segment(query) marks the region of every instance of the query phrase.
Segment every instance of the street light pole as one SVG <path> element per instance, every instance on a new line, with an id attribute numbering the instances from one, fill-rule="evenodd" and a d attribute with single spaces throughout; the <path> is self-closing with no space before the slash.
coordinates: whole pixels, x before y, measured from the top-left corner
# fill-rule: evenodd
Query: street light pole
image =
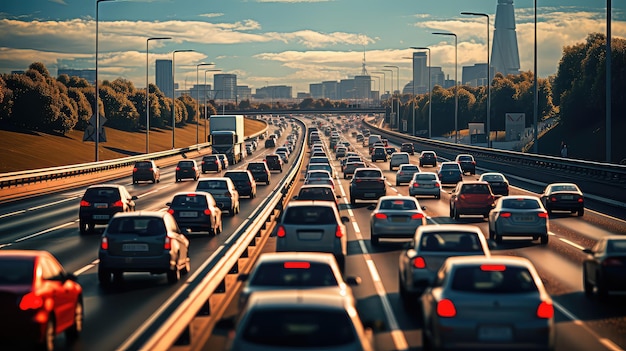
<path id="1" fill-rule="evenodd" d="M 491 80 L 490 57 L 490 20 L 489 15 L 485 13 L 467 12 L 461 12 L 462 15 L 466 15 L 479 16 L 486 17 L 487 21 L 487 96 L 487 119 L 486 124 L 487 146 L 489 149 L 492 145 L 490 134 L 491 134 L 490 121 L 490 112 L 491 90 L 490 88 L 491 84 Z"/>
<path id="2" fill-rule="evenodd" d="M 98 75 L 98 36 L 99 28 L 98 30 L 99 16 L 99 6 L 100 2 L 111 1 L 115 0 L 96 0 L 96 17 L 95 21 L 96 27 L 95 50 L 95 108 L 96 112 L 95 131 L 96 136 L 95 139 L 95 162 L 99 162 L 99 145 L 100 127 L 99 104 L 99 98 Z"/>
<path id="3" fill-rule="evenodd" d="M 149 96 L 149 41 L 154 40 L 160 40 L 173 39 L 170 37 L 151 37 L 146 39 L 146 152 L 144 153 L 149 154 L 149 140 L 150 122 L 149 117 L 150 119 Z"/>
<path id="4" fill-rule="evenodd" d="M 204 113 L 205 119 L 204 128 L 205 142 L 208 142 L 207 125 L 208 118 L 207 111 L 207 104 L 208 104 L 207 100 L 206 87 L 207 83 L 206 79 L 206 73 L 209 72 L 217 72 L 222 70 L 220 69 L 210 69 L 204 71 Z"/>
<path id="5" fill-rule="evenodd" d="M 199 124 L 200 120 L 199 115 L 199 90 L 198 86 L 199 84 L 199 79 L 198 75 L 199 71 L 198 70 L 200 66 L 205 66 L 214 65 L 214 63 L 200 63 L 196 65 L 197 69 L 196 76 L 197 79 L 196 84 L 197 93 L 196 110 L 196 124 L 197 128 L 196 129 L 196 145 L 199 144 Z"/>
<path id="6" fill-rule="evenodd" d="M 173 83 L 172 84 L 172 122 L 171 120 L 172 128 L 172 149 L 176 148 L 175 147 L 175 54 L 178 52 L 190 52 L 195 50 L 189 49 L 185 49 L 183 50 L 174 50 L 172 53 L 172 79 Z"/>
<path id="7" fill-rule="evenodd" d="M 431 34 L 438 35 L 443 35 L 454 36 L 455 40 L 455 144 L 458 143 L 458 78 L 457 80 L 458 72 L 458 39 L 456 33 L 444 32 L 435 32 Z"/>
<path id="8" fill-rule="evenodd" d="M 412 49 L 421 50 L 427 50 L 428 52 L 428 86 L 429 94 L 428 92 L 429 98 L 429 121 L 428 126 L 429 124 L 428 137 L 432 139 L 432 99 L 431 76 L 431 49 L 428 47 L 411 47 Z"/>
<path id="9" fill-rule="evenodd" d="M 393 85 L 394 87 L 393 81 L 394 83 L 393 76 L 393 70 L 389 69 L 384 69 L 381 71 L 390 72 L 391 78 L 391 92 L 390 96 L 391 100 L 391 107 L 392 115 L 394 114 L 393 101 L 394 92 Z M 394 124 L 394 121 L 391 117 L 390 120 L 390 126 L 393 131 Z M 397 115 L 397 110 L 396 113 Z"/>
<path id="10" fill-rule="evenodd" d="M 399 126 L 400 118 L 399 113 L 400 103 L 400 99 L 399 80 L 399 76 L 400 74 L 399 67 L 394 65 L 386 65 L 383 67 L 396 68 L 397 72 L 397 77 L 396 81 L 397 85 L 397 91 L 399 95 L 397 99 L 396 118 L 396 127 L 399 132 L 400 130 L 400 124 Z M 393 87 L 393 74 L 392 76 L 392 89 Z"/>

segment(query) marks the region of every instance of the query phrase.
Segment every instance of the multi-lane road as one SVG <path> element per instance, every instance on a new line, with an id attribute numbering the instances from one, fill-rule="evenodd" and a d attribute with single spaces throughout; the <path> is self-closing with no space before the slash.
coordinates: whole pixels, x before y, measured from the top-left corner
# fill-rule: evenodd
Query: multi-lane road
<path id="1" fill-rule="evenodd" d="M 124 283 L 104 290 L 98 284 L 96 271 L 99 235 L 80 236 L 78 229 L 78 203 L 85 188 L 71 190 L 5 204 L 0 211 L 0 247 L 18 249 L 44 249 L 53 253 L 69 271 L 76 272 L 85 294 L 85 328 L 82 340 L 71 348 L 78 350 L 115 350 L 146 320 L 168 300 L 185 282 L 168 285 L 164 275 L 126 274 Z M 557 350 L 626 350 L 626 296 L 609 296 L 606 300 L 586 299 L 582 290 L 582 248 L 589 247 L 600 237 L 613 233 L 626 234 L 626 219 L 613 217 L 588 209 L 583 217 L 555 214 L 550 219 L 550 243 L 545 247 L 526 239 L 508 240 L 494 248 L 494 253 L 527 257 L 535 264 L 555 302 L 557 333 Z M 352 221 L 347 225 L 349 242 L 346 275 L 360 276 L 363 282 L 353 289 L 357 299 L 357 307 L 363 320 L 378 326 L 373 336 L 377 350 L 421 350 L 421 323 L 414 312 L 404 308 L 398 294 L 398 256 L 404 241 L 386 242 L 375 248 L 369 244 L 369 204 L 361 201 L 355 206 L 349 206 L 348 182 L 340 178 L 336 180 L 338 194 L 342 195 L 341 213 Z M 130 193 L 138 196 L 137 210 L 166 210 L 166 204 L 176 192 L 194 190 L 194 181 L 174 182 L 174 167 L 163 167 L 161 183 L 133 185 L 129 175 L 114 182 L 128 186 Z M 192 273 L 243 221 L 270 192 L 281 174 L 274 172 L 271 186 L 260 185 L 256 199 L 242 199 L 241 213 L 233 218 L 224 217 L 224 233 L 216 237 L 192 235 L 190 250 Z M 428 214 L 428 224 L 459 223 L 449 217 L 449 194 L 443 193 L 441 199 L 419 199 Z M 387 194 L 408 194 L 407 185 L 395 187 L 395 171 L 389 171 L 388 163 L 373 163 L 385 172 L 387 184 Z M 512 194 L 536 194 L 538 185 L 527 183 L 522 178 L 511 178 Z M 487 234 L 487 222 L 481 217 L 464 217 L 459 222 L 475 225 Z M 223 334 L 216 332 L 204 349 L 219 349 L 223 343 Z M 365 159 L 369 160 L 367 150 L 347 134 L 347 138 Z M 262 159 L 267 150 L 261 148 L 246 160 Z M 496 169 L 486 169 L 479 164 L 477 172 L 500 171 Z M 274 242 L 271 237 L 265 250 L 272 251 Z M 66 348 L 61 336 L 57 341 L 58 348 Z M 333 165 L 341 176 L 338 160 L 333 160 Z M 426 167 L 421 171 L 432 172 L 436 168 Z M 411 162 L 417 164 L 417 156 L 411 156 Z M 217 176 L 205 173 L 204 177 Z M 298 180 L 297 187 L 304 183 Z M 464 179 L 475 179 L 474 175 Z"/>

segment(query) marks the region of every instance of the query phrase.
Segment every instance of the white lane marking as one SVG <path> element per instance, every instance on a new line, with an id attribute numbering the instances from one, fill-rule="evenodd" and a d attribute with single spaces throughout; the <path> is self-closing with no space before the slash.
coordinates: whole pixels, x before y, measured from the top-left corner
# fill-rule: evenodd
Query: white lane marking
<path id="1" fill-rule="evenodd" d="M 75 222 L 70 222 L 60 225 L 32 234 L 15 240 L 16 243 L 19 242 L 30 239 L 31 238 L 42 235 L 49 232 L 65 227 L 71 225 L 73 225 L 77 222 L 73 221 Z"/>
<path id="2" fill-rule="evenodd" d="M 89 264 L 81 268 L 74 272 L 74 275 L 78 276 L 83 273 L 93 268 L 98 264 L 99 264 L 99 259 L 97 259 L 95 260 Z"/>
<path id="3" fill-rule="evenodd" d="M 68 198 L 61 200 L 59 200 L 54 202 L 48 203 L 38 206 L 37 206 L 27 209 L 28 211 L 32 211 L 43 208 L 55 205 L 61 203 L 77 199 L 79 197 L 70 197 L 72 198 Z"/>
<path id="4" fill-rule="evenodd" d="M 584 250 L 582 249 L 586 248 L 573 242 L 567 239 L 563 238 L 559 238 L 559 240 L 563 242 L 580 250 Z M 556 234 L 550 233 L 548 233 L 554 235 Z"/>
<path id="5" fill-rule="evenodd" d="M 26 212 L 26 210 L 21 210 L 17 211 L 1 215 L 0 214 L 0 219 L 3 218 L 12 216 L 22 214 Z"/>
<path id="6" fill-rule="evenodd" d="M 603 338 L 594 331 L 584 323 L 575 315 L 571 312 L 566 309 L 561 305 L 555 301 L 553 301 L 553 305 L 568 318 L 591 334 L 594 338 L 600 341 L 604 346 L 613 351 L 624 351 L 624 350 L 607 338 Z"/>

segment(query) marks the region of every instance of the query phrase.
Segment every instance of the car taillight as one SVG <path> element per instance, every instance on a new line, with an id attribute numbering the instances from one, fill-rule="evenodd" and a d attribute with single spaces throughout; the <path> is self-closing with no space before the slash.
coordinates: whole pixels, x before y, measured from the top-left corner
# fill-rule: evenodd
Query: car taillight
<path id="1" fill-rule="evenodd" d="M 215 162 L 216 165 L 220 164 L 220 162 L 221 161 L 217 160 Z"/>
<path id="2" fill-rule="evenodd" d="M 286 233 L 286 232 L 283 226 L 282 225 L 278 227 L 277 232 L 277 237 L 281 237 L 279 238 L 285 237 Z"/>
<path id="3" fill-rule="evenodd" d="M 553 317 L 554 315 L 554 309 L 552 303 L 546 302 L 547 301 L 542 301 L 539 305 L 537 309 L 537 317 L 540 318 L 548 319 Z"/>
<path id="4" fill-rule="evenodd" d="M 441 188 L 441 184 L 438 182 L 437 181 L 434 185 L 434 186 L 439 188 L 440 186 Z"/>
<path id="5" fill-rule="evenodd" d="M 101 240 L 101 243 L 100 248 L 103 250 L 108 250 L 109 246 L 108 242 L 108 238 L 107 237 L 103 237 Z"/>
<path id="6" fill-rule="evenodd" d="M 448 299 L 441 299 L 437 304 L 437 315 L 440 317 L 450 318 L 456 316 L 456 309 L 452 301 Z"/>
<path id="7" fill-rule="evenodd" d="M 580 196 L 577 200 L 578 203 L 582 203 L 583 202 L 583 198 L 581 197 Z"/>
<path id="8" fill-rule="evenodd" d="M 179 171 L 181 168 L 177 166 L 176 169 L 176 171 Z"/>
<path id="9" fill-rule="evenodd" d="M 404 172 L 399 172 L 399 175 L 404 175 Z"/>
<path id="10" fill-rule="evenodd" d="M 377 219 L 387 219 L 387 215 L 383 213 L 377 213 L 373 216 Z"/>
<path id="11" fill-rule="evenodd" d="M 506 267 L 505 265 L 495 264 L 483 264 L 480 266 L 480 270 L 482 271 L 489 272 L 501 272 L 506 271 Z"/>
<path id="12" fill-rule="evenodd" d="M 211 215 L 211 211 L 210 209 L 206 209 L 203 211 L 204 215 L 208 216 Z"/>
<path id="13" fill-rule="evenodd" d="M 168 236 L 166 236 L 164 242 L 164 250 L 171 250 L 172 247 L 171 242 L 171 238 Z"/>
<path id="14" fill-rule="evenodd" d="M 112 204 L 112 207 L 123 207 L 124 205 L 122 201 L 120 200 L 116 201 Z"/>
<path id="15" fill-rule="evenodd" d="M 30 292 L 23 296 L 20 302 L 19 307 L 20 309 L 25 311 L 31 309 L 38 309 L 42 308 L 44 304 L 44 300 L 42 297 L 38 295 L 34 292 Z"/>
<path id="16" fill-rule="evenodd" d="M 546 212 L 540 212 L 539 214 L 538 212 L 538 217 L 541 218 L 548 218 L 548 213 Z"/>
<path id="17" fill-rule="evenodd" d="M 421 213 L 415 213 L 417 214 L 413 214 L 411 217 L 411 219 L 420 219 L 424 218 L 424 215 Z"/>
<path id="18" fill-rule="evenodd" d="M 80 203 L 80 207 L 87 207 L 91 206 L 91 203 L 87 201 L 83 200 L 81 200 Z"/>
<path id="19" fill-rule="evenodd" d="M 509 212 L 503 212 L 499 214 L 500 217 L 505 218 L 509 218 L 511 217 L 511 213 Z"/>
<path id="20" fill-rule="evenodd" d="M 415 182 L 414 184 L 413 182 L 413 187 L 417 188 L 418 186 L 419 188 L 419 183 Z"/>
<path id="21" fill-rule="evenodd" d="M 413 267 L 418 269 L 422 269 L 426 268 L 426 263 L 423 257 L 419 256 L 414 258 L 413 257 L 412 264 L 413 262 Z"/>
<path id="22" fill-rule="evenodd" d="M 138 168 L 134 167 L 136 168 L 133 168 L 133 173 L 138 171 Z"/>
<path id="23" fill-rule="evenodd" d="M 335 233 L 335 237 L 340 238 L 344 235 L 344 234 L 340 225 L 337 225 Z"/>
<path id="24" fill-rule="evenodd" d="M 175 211 L 174 210 L 170 208 L 170 209 L 167 210 L 168 213 L 174 215 Z"/>

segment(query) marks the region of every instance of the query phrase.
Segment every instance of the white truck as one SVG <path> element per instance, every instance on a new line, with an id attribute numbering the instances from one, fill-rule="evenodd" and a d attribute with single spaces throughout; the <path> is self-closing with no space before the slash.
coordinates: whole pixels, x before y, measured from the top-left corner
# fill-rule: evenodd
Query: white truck
<path id="1" fill-rule="evenodd" d="M 244 115 L 214 115 L 209 118 L 210 133 L 208 137 L 211 144 L 213 154 L 224 154 L 228 157 L 229 164 L 235 164 L 242 161 L 245 155 Z"/>

